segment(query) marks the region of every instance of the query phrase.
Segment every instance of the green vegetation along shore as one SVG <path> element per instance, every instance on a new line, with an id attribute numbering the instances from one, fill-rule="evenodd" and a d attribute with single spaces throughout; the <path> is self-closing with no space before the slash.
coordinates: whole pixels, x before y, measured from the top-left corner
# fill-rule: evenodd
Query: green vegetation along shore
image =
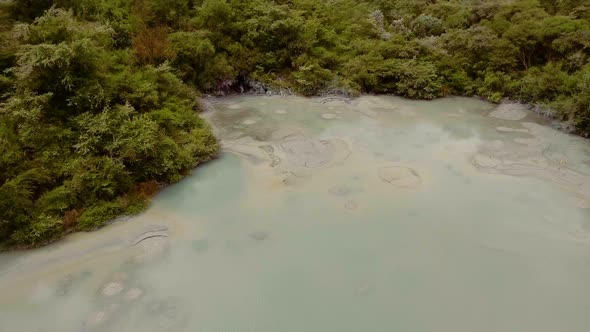
<path id="1" fill-rule="evenodd" d="M 198 93 L 222 94 L 249 90 L 286 89 L 302 95 L 381 93 L 427 100 L 448 95 L 480 96 L 494 102 L 509 99 L 530 103 L 549 110 L 575 133 L 590 136 L 590 0 L 510 0 L 488 1 L 466 0 L 327 0 L 0 0 L 0 243 L 6 247 L 43 245 L 71 231 L 96 229 L 119 214 L 139 212 L 160 186 L 179 180 L 198 164 L 215 157 L 219 147 L 209 127 L 199 117 Z"/>

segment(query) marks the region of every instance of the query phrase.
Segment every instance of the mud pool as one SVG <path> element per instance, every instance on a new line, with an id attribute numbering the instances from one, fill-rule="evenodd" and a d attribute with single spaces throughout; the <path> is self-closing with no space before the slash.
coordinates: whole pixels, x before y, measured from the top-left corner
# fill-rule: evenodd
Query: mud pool
<path id="1" fill-rule="evenodd" d="M 368 96 L 353 100 L 242 96 L 213 100 L 215 110 L 204 114 L 224 143 L 221 158 L 197 169 L 191 176 L 161 192 L 147 212 L 92 233 L 71 235 L 63 241 L 42 249 L 0 255 L 0 331 L 238 331 L 242 332 L 359 331 L 389 331 L 484 332 L 488 331 L 583 332 L 590 331 L 590 141 L 553 130 L 540 118 L 517 105 L 493 105 L 476 99 L 448 98 L 428 102 L 389 97 Z"/>

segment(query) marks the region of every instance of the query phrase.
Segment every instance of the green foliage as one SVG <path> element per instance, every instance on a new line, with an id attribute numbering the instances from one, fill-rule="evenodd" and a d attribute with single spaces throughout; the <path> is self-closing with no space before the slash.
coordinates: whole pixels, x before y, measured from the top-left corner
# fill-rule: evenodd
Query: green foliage
<path id="1" fill-rule="evenodd" d="M 442 20 L 436 17 L 431 16 L 422 14 L 411 22 L 410 27 L 413 33 L 418 37 L 437 36 L 443 33 L 444 29 Z"/>
<path id="2" fill-rule="evenodd" d="M 18 20 L 25 21 L 29 21 L 34 19 L 37 17 L 42 15 L 44 11 L 50 8 L 53 4 L 53 0 L 12 0 L 12 4 L 10 9 L 12 17 Z"/>
<path id="3" fill-rule="evenodd" d="M 175 76 L 169 66 L 140 66 L 134 60 L 131 51 L 118 49 L 112 29 L 107 25 L 78 20 L 71 11 L 51 9 L 32 23 L 14 26 L 19 43 L 14 65 L 9 72 L 14 78 L 8 83 L 11 89 L 0 109 L 0 241 L 23 246 L 35 246 L 51 241 L 71 229 L 87 230 L 96 228 L 121 213 L 136 212 L 145 205 L 146 197 L 132 195 L 136 184 L 144 181 L 175 182 L 200 163 L 210 159 L 217 153 L 218 145 L 209 128 L 197 115 L 196 95 Z"/>
<path id="4" fill-rule="evenodd" d="M 170 35 L 171 50 L 175 54 L 173 64 L 180 72 L 181 77 L 186 81 L 205 88 L 212 89 L 216 83 L 215 79 L 219 73 L 215 65 L 216 63 L 215 47 L 209 39 L 206 32 L 201 31 L 193 32 L 185 32 L 181 31 Z"/>
<path id="5" fill-rule="evenodd" d="M 20 245 L 31 246 L 37 246 L 49 242 L 58 238 L 63 235 L 64 231 L 63 226 L 63 221 L 61 218 L 44 214 L 41 214 L 32 219 L 27 226 L 18 230 L 12 234 L 12 240 Z"/>
<path id="6" fill-rule="evenodd" d="M 490 1 L 366 0 L 88 0 L 16 0 L 0 3 L 0 242 L 35 246 L 72 229 L 94 229 L 119 213 L 139 211 L 150 195 L 138 194 L 138 184 L 177 182 L 195 166 L 214 157 L 219 145 L 206 124 L 198 117 L 195 88 L 205 93 L 225 93 L 250 79 L 305 95 L 332 93 L 355 95 L 362 93 L 385 93 L 420 99 L 430 99 L 449 94 L 478 95 L 494 102 L 510 98 L 552 107 L 560 118 L 570 122 L 579 134 L 590 135 L 590 6 L 585 1 L 525 0 Z"/>
<path id="7" fill-rule="evenodd" d="M 89 231 L 97 229 L 104 225 L 107 221 L 111 220 L 120 214 L 124 211 L 122 207 L 119 202 L 115 201 L 108 202 L 102 201 L 97 201 L 94 205 L 82 212 L 79 218 L 78 222 L 77 229 L 83 231 Z"/>
<path id="8" fill-rule="evenodd" d="M 333 77 L 333 75 L 330 70 L 321 67 L 317 61 L 318 60 L 310 60 L 305 56 L 295 62 L 302 64 L 293 72 L 292 76 L 295 81 L 295 87 L 298 92 L 304 95 L 310 96 L 311 95 L 316 95 L 322 92 L 327 86 Z"/>
<path id="9" fill-rule="evenodd" d="M 381 93 L 391 93 L 417 99 L 432 99 L 442 95 L 441 84 L 436 68 L 432 63 L 419 61 L 391 59 L 383 62 L 375 71 L 378 80 L 374 90 Z"/>

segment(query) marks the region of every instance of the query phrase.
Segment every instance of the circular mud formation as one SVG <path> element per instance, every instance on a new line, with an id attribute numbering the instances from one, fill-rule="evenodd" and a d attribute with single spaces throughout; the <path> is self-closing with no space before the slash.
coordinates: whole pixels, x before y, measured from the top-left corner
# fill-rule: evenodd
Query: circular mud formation
<path id="1" fill-rule="evenodd" d="M 124 299 L 127 301 L 134 301 L 140 298 L 143 294 L 143 290 L 135 287 L 130 289 L 124 294 Z"/>
<path id="2" fill-rule="evenodd" d="M 519 177 L 532 177 L 555 184 L 572 193 L 578 202 L 577 206 L 584 206 L 586 201 L 590 201 L 590 175 L 578 172 L 571 167 L 571 162 L 565 153 L 563 147 L 556 146 L 546 139 L 552 132 L 547 133 L 548 128 L 532 123 L 521 123 L 529 132 L 532 138 L 518 138 L 506 143 L 495 141 L 481 145 L 478 152 L 472 158 L 472 164 L 481 172 Z"/>
<path id="3" fill-rule="evenodd" d="M 121 293 L 124 289 L 125 288 L 123 282 L 110 282 L 103 286 L 103 287 L 101 291 L 101 294 L 106 297 L 112 297 L 117 295 Z"/>
<path id="4" fill-rule="evenodd" d="M 256 120 L 252 119 L 247 119 L 243 121 L 242 124 L 247 126 L 256 124 L 257 122 Z"/>
<path id="5" fill-rule="evenodd" d="M 118 311 L 121 305 L 117 304 L 110 304 L 103 308 L 104 309 L 94 311 L 89 314 L 85 321 L 83 325 L 88 329 L 93 330 L 102 327 L 100 330 L 104 329 L 104 325 L 105 325 L 111 321 L 113 317 Z"/>
<path id="6" fill-rule="evenodd" d="M 488 115 L 492 117 L 505 120 L 516 121 L 524 119 L 527 115 L 527 110 L 523 105 L 515 103 L 508 103 L 500 105 Z"/>
<path id="7" fill-rule="evenodd" d="M 419 187 L 422 183 L 422 180 L 418 172 L 413 169 L 408 167 L 398 166 L 389 166 L 387 167 L 382 167 L 378 169 L 378 175 L 381 180 L 392 185 L 400 188 L 411 189 Z"/>
<path id="8" fill-rule="evenodd" d="M 278 145 L 278 149 L 275 149 L 281 160 L 285 160 L 288 164 L 296 167 L 311 168 L 318 168 L 327 167 L 344 160 L 349 156 L 350 152 L 347 143 L 341 140 L 334 139 L 330 140 L 316 140 L 300 135 L 286 137 Z"/>

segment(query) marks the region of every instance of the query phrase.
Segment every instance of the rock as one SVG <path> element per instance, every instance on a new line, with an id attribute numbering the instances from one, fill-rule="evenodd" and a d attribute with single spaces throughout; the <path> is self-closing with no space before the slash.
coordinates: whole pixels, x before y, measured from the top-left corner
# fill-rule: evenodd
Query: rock
<path id="1" fill-rule="evenodd" d="M 234 104 L 230 105 L 226 108 L 231 109 L 240 109 L 241 107 L 241 105 L 237 104 Z"/>
<path id="2" fill-rule="evenodd" d="M 244 125 L 252 125 L 256 123 L 257 121 L 252 119 L 249 119 L 245 120 L 241 123 Z"/>
<path id="3" fill-rule="evenodd" d="M 324 113 L 320 116 L 324 119 L 328 120 L 332 120 L 337 118 L 337 115 L 332 113 Z"/>
<path id="4" fill-rule="evenodd" d="M 415 188 L 421 185 L 421 179 L 418 173 L 413 169 L 408 167 L 396 166 L 391 166 L 387 167 L 381 167 L 378 171 L 378 175 L 381 180 L 388 183 L 401 188 Z"/>
<path id="5" fill-rule="evenodd" d="M 275 110 L 275 114 L 283 115 L 288 114 L 288 111 L 281 109 L 277 110 Z"/>

